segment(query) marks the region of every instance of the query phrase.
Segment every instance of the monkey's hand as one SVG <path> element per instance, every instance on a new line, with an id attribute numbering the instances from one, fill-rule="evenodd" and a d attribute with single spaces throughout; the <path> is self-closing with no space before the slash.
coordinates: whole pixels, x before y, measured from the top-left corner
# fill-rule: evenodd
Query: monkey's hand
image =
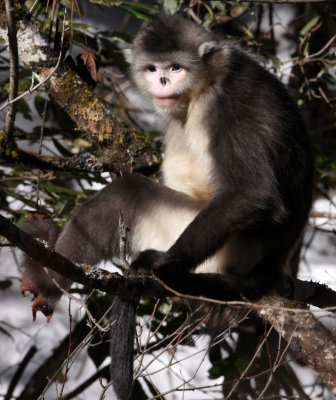
<path id="1" fill-rule="evenodd" d="M 167 259 L 167 253 L 165 252 L 154 250 L 148 250 L 141 252 L 131 265 L 131 269 L 138 272 L 147 274 L 151 272 L 158 273 L 162 270 L 169 266 L 169 262 Z"/>
<path id="2" fill-rule="evenodd" d="M 173 263 L 176 258 L 172 258 L 168 252 L 163 252 L 155 250 L 147 250 L 142 252 L 141 252 L 131 265 L 131 269 L 135 272 L 143 273 L 147 274 L 151 273 L 164 282 L 164 284 L 173 290 L 175 295 L 177 291 L 178 293 L 187 295 L 200 296 L 200 295 L 213 298 L 226 299 L 224 295 L 228 295 L 228 299 L 234 298 L 241 292 L 237 289 L 231 290 L 230 282 L 229 281 L 227 291 L 223 291 L 223 283 L 219 278 L 217 281 L 212 277 L 205 276 L 210 274 L 196 274 L 188 272 L 187 270 L 183 268 L 183 264 Z"/>
<path id="3" fill-rule="evenodd" d="M 147 250 L 142 252 L 141 252 L 131 265 L 131 269 L 135 272 L 138 272 L 148 274 L 152 273 L 167 285 L 175 290 L 183 292 L 188 285 L 189 280 L 188 278 L 190 274 L 174 262 L 172 258 L 170 257 L 168 252 L 164 252 L 155 250 Z"/>

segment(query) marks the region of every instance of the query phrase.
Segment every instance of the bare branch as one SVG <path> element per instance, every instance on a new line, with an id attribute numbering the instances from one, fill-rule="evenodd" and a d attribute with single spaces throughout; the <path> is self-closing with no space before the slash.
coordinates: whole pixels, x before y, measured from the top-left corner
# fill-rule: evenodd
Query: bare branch
<path id="1" fill-rule="evenodd" d="M 303 359 L 305 363 L 315 370 L 334 395 L 336 395 L 336 377 L 335 373 L 336 367 L 336 338 L 308 309 L 305 313 L 292 311 L 293 308 L 303 307 L 303 304 L 296 301 L 290 301 L 279 297 L 269 296 L 264 296 L 258 304 L 262 304 L 266 307 L 256 309 L 257 314 L 263 319 L 268 322 L 276 329 L 295 352 L 297 356 Z"/>
<path id="2" fill-rule="evenodd" d="M 73 390 L 70 392 L 62 396 L 62 400 L 69 400 L 75 398 L 83 392 L 88 387 L 94 382 L 99 379 L 99 378 L 107 375 L 108 377 L 110 366 L 108 365 L 99 369 L 87 379 Z"/>
<path id="3" fill-rule="evenodd" d="M 36 369 L 27 382 L 21 393 L 16 399 L 20 400 L 42 399 L 44 395 L 40 396 L 49 385 L 54 381 L 56 373 L 64 364 L 69 352 L 69 345 L 71 352 L 75 352 L 77 347 L 82 345 L 86 342 L 85 339 L 91 330 L 87 326 L 85 317 L 75 327 L 71 333 L 71 342 L 68 335 L 65 336 L 57 347 L 55 347 L 51 355 L 44 360 Z"/>
<path id="4" fill-rule="evenodd" d="M 0 214 L 0 232 L 7 240 L 30 256 L 30 257 L 72 281 L 116 295 L 139 296 L 148 295 L 158 297 L 165 297 L 173 295 L 190 299 L 222 304 L 246 306 L 251 306 L 255 304 L 244 301 L 230 301 L 251 298 L 256 295 L 249 286 L 244 286 L 244 282 L 239 282 L 239 291 L 232 283 L 222 274 L 188 273 L 188 278 L 191 282 L 180 292 L 166 285 L 157 278 L 146 276 L 131 276 L 126 278 L 118 273 L 111 273 L 97 267 L 74 263 L 60 254 L 49 248 L 20 229 Z M 308 282 L 292 278 L 289 283 L 294 287 L 289 295 L 294 296 L 296 301 L 303 301 L 316 306 L 334 308 L 336 304 L 336 293 L 326 286 L 313 282 Z M 212 299 L 212 287 L 218 287 L 217 292 L 223 292 L 221 299 Z"/>
<path id="5" fill-rule="evenodd" d="M 37 347 L 33 345 L 28 351 L 19 365 L 17 370 L 13 376 L 11 382 L 10 382 L 8 390 L 4 398 L 4 400 L 8 400 L 12 399 L 13 393 L 28 364 L 33 357 L 37 351 Z"/>
<path id="6" fill-rule="evenodd" d="M 8 240 L 35 260 L 75 282 L 113 294 L 118 295 L 126 295 L 130 296 L 149 295 L 153 293 L 161 297 L 169 295 L 156 280 L 150 277 L 135 277 L 128 279 L 117 273 L 111 273 L 105 270 L 83 264 L 80 265 L 72 262 L 60 254 L 46 247 L 40 242 L 29 235 L 17 227 L 0 214 L 0 233 Z"/>

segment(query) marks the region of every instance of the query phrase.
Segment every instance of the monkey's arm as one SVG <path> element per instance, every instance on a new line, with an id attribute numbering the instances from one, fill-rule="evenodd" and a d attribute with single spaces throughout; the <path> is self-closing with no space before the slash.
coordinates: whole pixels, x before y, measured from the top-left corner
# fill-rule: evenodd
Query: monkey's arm
<path id="1" fill-rule="evenodd" d="M 230 236 L 237 232 L 252 233 L 257 236 L 259 232 L 268 235 L 267 231 L 276 230 L 283 222 L 287 214 L 284 206 L 279 199 L 278 193 L 274 194 L 268 193 L 262 194 L 262 189 L 257 190 L 249 187 L 237 193 L 225 193 L 215 198 L 197 215 L 167 252 L 148 250 L 141 253 L 135 260 L 132 265 L 135 269 L 145 270 L 152 270 L 157 273 L 171 271 L 185 271 L 192 270 L 222 247 Z"/>

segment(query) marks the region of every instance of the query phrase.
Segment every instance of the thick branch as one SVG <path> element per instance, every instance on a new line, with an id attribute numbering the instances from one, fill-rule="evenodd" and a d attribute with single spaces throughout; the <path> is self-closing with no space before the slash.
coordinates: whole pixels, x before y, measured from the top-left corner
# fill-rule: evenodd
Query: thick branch
<path id="1" fill-rule="evenodd" d="M 124 277 L 117 273 L 111 273 L 96 267 L 83 264 L 80 265 L 72 262 L 68 259 L 53 250 L 48 248 L 12 223 L 6 218 L 0 215 L 0 234 L 17 247 L 23 251 L 35 260 L 73 281 L 111 294 L 118 295 L 138 296 L 147 295 L 158 297 L 168 296 L 172 294 L 179 295 L 175 292 L 169 291 L 169 288 L 163 288 L 161 284 L 155 279 L 151 277 L 140 276 Z M 241 299 L 242 295 L 247 298 L 254 295 L 251 291 L 249 287 L 244 287 L 242 282 L 239 293 L 233 293 L 229 283 L 222 274 L 191 274 L 194 288 L 190 288 L 187 282 L 185 290 L 181 291 L 181 295 L 187 294 L 194 296 L 202 296 L 202 298 L 212 298 L 211 289 L 207 290 L 208 287 L 220 286 L 223 295 L 222 300 L 234 300 Z M 334 307 L 336 304 L 336 293 L 332 290 L 324 285 L 313 282 L 308 282 L 297 279 L 291 279 L 293 290 L 290 295 L 294 296 L 296 301 L 306 302 L 319 307 Z"/>
<path id="2" fill-rule="evenodd" d="M 336 337 L 308 310 L 304 312 L 304 305 L 296 301 L 290 301 L 279 297 L 269 296 L 264 296 L 259 303 L 265 307 L 255 309 L 259 316 L 270 323 L 291 347 L 297 356 L 303 359 L 320 377 L 325 383 L 334 395 L 336 395 Z"/>
<path id="3" fill-rule="evenodd" d="M 145 136 L 128 127 L 117 118 L 112 115 L 107 104 L 93 93 L 89 86 L 63 62 L 59 63 L 58 57 L 50 48 L 45 40 L 38 31 L 36 26 L 26 19 L 18 22 L 17 39 L 19 57 L 26 67 L 31 69 L 38 80 L 43 83 L 48 91 L 73 120 L 81 131 L 85 132 L 89 141 L 96 143 L 98 147 L 97 156 L 102 169 L 118 172 L 127 172 L 156 167 L 161 161 L 160 156 L 154 152 L 150 142 Z M 7 27 L 3 7 L 0 6 L 0 37 L 8 42 Z M 0 153 L 4 157 L 13 161 L 18 157 L 18 151 L 9 151 L 0 140 Z"/>
<path id="4" fill-rule="evenodd" d="M 168 294 L 156 280 L 150 277 L 135 277 L 131 279 L 127 279 L 118 273 L 111 273 L 102 269 L 82 264 L 80 265 L 72 262 L 66 258 L 52 250 L 46 247 L 40 242 L 29 235 L 17 227 L 0 214 L 0 234 L 2 235 L 14 245 L 23 251 L 35 260 L 75 282 L 113 294 L 118 295 L 126 295 L 130 296 L 149 295 L 153 294 L 161 297 Z"/>
<path id="5" fill-rule="evenodd" d="M 53 156 L 40 156 L 35 153 L 25 151 L 17 149 L 15 157 L 15 162 L 22 163 L 25 165 L 28 165 L 33 168 L 50 169 L 54 171 L 58 170 L 73 171 L 80 170 L 89 172 L 110 170 L 110 168 L 106 169 L 107 165 L 103 166 L 99 158 L 87 153 L 82 155 L 75 155 L 71 157 Z"/>

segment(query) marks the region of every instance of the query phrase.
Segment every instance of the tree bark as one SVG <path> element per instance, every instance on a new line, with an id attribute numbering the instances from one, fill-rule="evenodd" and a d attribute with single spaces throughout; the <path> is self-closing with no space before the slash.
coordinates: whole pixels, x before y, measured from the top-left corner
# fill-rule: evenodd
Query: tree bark
<path id="1" fill-rule="evenodd" d="M 83 170 L 106 170 L 118 173 L 127 173 L 139 170 L 153 169 L 157 168 L 161 161 L 161 156 L 153 150 L 150 142 L 146 136 L 129 127 L 111 114 L 109 107 L 102 99 L 94 94 L 88 84 L 83 81 L 75 72 L 70 69 L 66 63 L 60 61 L 60 56 L 53 52 L 34 24 L 22 18 L 17 23 L 17 41 L 19 58 L 26 68 L 31 69 L 35 76 L 46 88 L 48 92 L 69 115 L 90 142 L 97 144 L 97 157 L 88 159 L 76 157 L 71 164 L 73 169 Z M 0 154 L 7 159 L 18 162 L 32 160 L 36 163 L 38 159 L 37 157 L 18 150 L 15 146 L 7 147 L 5 141 L 0 140 Z M 4 6 L 0 4 L 0 37 L 8 43 L 7 24 Z M 62 165 L 63 158 L 56 157 L 54 162 L 50 156 L 47 161 L 41 158 L 41 165 Z"/>
<path id="2" fill-rule="evenodd" d="M 301 359 L 314 370 L 328 387 L 335 396 L 336 394 L 336 338 L 308 309 L 304 311 L 305 305 L 296 301 L 291 301 L 279 297 L 271 296 L 265 296 L 258 303 L 263 306 L 255 308 L 258 315 L 273 326 L 276 330 L 290 346 L 297 356 Z"/>

